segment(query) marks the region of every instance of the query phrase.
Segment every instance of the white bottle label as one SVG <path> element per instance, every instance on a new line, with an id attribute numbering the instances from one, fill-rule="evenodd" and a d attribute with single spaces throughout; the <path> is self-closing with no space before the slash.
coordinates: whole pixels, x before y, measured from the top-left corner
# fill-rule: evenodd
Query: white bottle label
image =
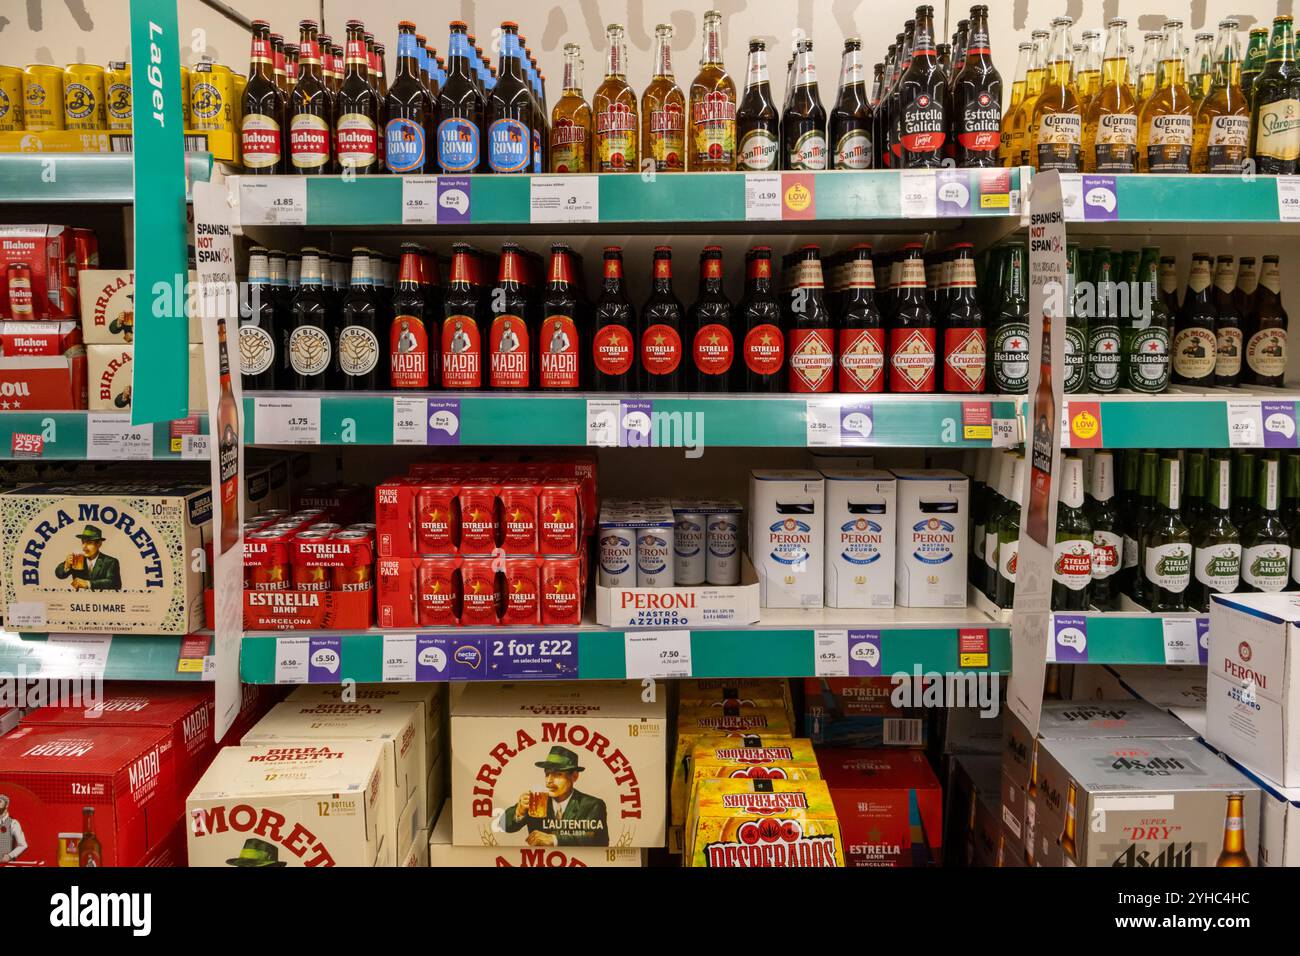
<path id="1" fill-rule="evenodd" d="M 1074 591 L 1081 591 L 1089 585 L 1092 573 L 1093 545 L 1090 540 L 1071 539 L 1055 543 L 1054 549 L 1053 572 L 1053 580 L 1062 584 Z"/>
<path id="2" fill-rule="evenodd" d="M 1174 593 L 1181 593 L 1186 590 L 1190 582 L 1192 550 L 1190 543 L 1179 542 L 1149 547 L 1145 551 L 1145 578 L 1153 585 Z"/>
<path id="3" fill-rule="evenodd" d="M 1267 543 L 1245 549 L 1242 556 L 1242 580 L 1262 592 L 1277 592 L 1284 589 L 1290 575 L 1290 565 L 1291 551 L 1286 545 L 1275 543 Z"/>
<path id="4" fill-rule="evenodd" d="M 1241 549 L 1238 543 L 1223 543 L 1197 549 L 1195 553 L 1195 570 L 1196 580 L 1210 591 L 1216 593 L 1231 593 L 1238 587 L 1241 568 Z"/>

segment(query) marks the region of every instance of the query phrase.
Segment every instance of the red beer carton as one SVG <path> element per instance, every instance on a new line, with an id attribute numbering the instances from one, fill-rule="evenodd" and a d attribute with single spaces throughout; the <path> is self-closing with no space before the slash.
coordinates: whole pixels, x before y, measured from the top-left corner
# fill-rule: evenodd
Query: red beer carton
<path id="1" fill-rule="evenodd" d="M 0 402 L 8 402 L 0 410 L 73 410 L 87 408 L 87 359 L 80 332 L 72 322 L 26 322 L 0 322 Z"/>
<path id="2" fill-rule="evenodd" d="M 564 557 L 546 557 L 542 562 L 541 585 L 542 600 L 541 613 L 541 624 L 575 626 L 581 623 L 582 598 L 585 590 L 581 562 L 578 556 Z"/>
<path id="3" fill-rule="evenodd" d="M 461 574 L 463 599 L 462 626 L 494 626 L 499 623 L 497 577 L 493 558 L 463 558 L 461 564 Z"/>
<path id="4" fill-rule="evenodd" d="M 540 565 L 537 558 L 531 557 L 506 557 L 504 564 L 504 606 L 501 623 L 508 626 L 534 626 L 540 623 Z"/>
<path id="5" fill-rule="evenodd" d="M 75 266 L 68 266 L 73 244 L 71 230 L 64 225 L 0 225 L 0 273 L 4 280 L 4 288 L 0 292 L 0 319 L 37 320 L 66 319 L 74 318 L 77 310 Z"/>
<path id="6" fill-rule="evenodd" d="M 460 487 L 459 500 L 461 522 L 460 553 L 470 555 L 491 554 L 496 548 L 499 535 L 499 516 L 497 508 L 496 486 L 489 481 L 475 480 L 462 483 Z"/>
<path id="7" fill-rule="evenodd" d="M 499 494 L 501 513 L 501 547 L 508 555 L 532 555 L 538 552 L 538 494 L 536 486 L 531 481 L 509 480 L 500 485 Z"/>
<path id="8" fill-rule="evenodd" d="M 538 498 L 538 507 L 540 527 L 540 550 L 543 555 L 574 555 L 582 550 L 582 523 L 580 511 L 580 482 L 575 479 L 551 479 L 542 485 Z"/>
<path id="9" fill-rule="evenodd" d="M 817 748 L 816 753 L 822 776 L 830 789 L 844 844 L 847 867 L 893 867 L 938 865 L 942 858 L 943 791 L 922 751 L 878 748 L 865 750 Z"/>

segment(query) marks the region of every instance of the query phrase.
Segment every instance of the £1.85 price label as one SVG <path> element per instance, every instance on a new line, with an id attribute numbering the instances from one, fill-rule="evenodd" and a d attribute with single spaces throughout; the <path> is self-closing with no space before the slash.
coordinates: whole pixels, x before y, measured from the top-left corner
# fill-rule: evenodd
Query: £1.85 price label
<path id="1" fill-rule="evenodd" d="M 626 678 L 631 679 L 654 678 L 686 678 L 692 675 L 690 631 L 686 630 L 654 631 L 628 632 L 624 635 Z"/>

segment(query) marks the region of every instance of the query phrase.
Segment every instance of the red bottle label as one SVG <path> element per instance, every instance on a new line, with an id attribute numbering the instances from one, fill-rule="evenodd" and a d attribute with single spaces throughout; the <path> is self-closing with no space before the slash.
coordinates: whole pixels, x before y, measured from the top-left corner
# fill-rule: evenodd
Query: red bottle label
<path id="1" fill-rule="evenodd" d="M 834 384 L 834 334 L 832 329 L 793 329 L 789 337 L 790 391 L 800 393 L 832 392 Z"/>
<path id="2" fill-rule="evenodd" d="M 446 390 L 482 388 L 481 341 L 477 324 L 470 316 L 454 315 L 445 319 L 442 328 L 442 385 Z"/>
<path id="3" fill-rule="evenodd" d="M 545 389 L 576 389 L 579 385 L 579 335 L 574 320 L 568 315 L 553 315 L 545 318 L 540 332 L 539 348 L 540 356 L 540 374 L 539 387 Z"/>
<path id="4" fill-rule="evenodd" d="M 986 370 L 986 337 L 984 328 L 949 328 L 944 331 L 944 354 L 943 391 L 951 393 L 983 393 Z"/>
<path id="5" fill-rule="evenodd" d="M 409 315 L 397 315 L 390 326 L 390 357 L 391 363 L 390 384 L 393 389 L 406 388 L 419 389 L 428 388 L 430 383 L 428 335 L 422 319 Z"/>
<path id="6" fill-rule="evenodd" d="M 524 319 L 515 315 L 501 315 L 493 319 L 490 334 L 490 384 L 495 388 L 528 388 L 530 383 L 528 328 Z"/>
<path id="7" fill-rule="evenodd" d="M 746 334 L 743 345 L 745 364 L 750 371 L 759 375 L 771 375 L 780 371 L 784 363 L 784 335 L 776 325 L 764 324 L 755 327 Z"/>
<path id="8" fill-rule="evenodd" d="M 864 329 L 841 329 L 839 334 L 838 392 L 880 392 L 884 391 L 885 341 L 884 330 L 876 328 Z"/>
<path id="9" fill-rule="evenodd" d="M 700 372 L 707 375 L 722 375 L 730 371 L 734 358 L 734 341 L 731 331 L 724 325 L 714 323 L 703 326 L 695 335 L 693 345 L 695 365 Z"/>
<path id="10" fill-rule="evenodd" d="M 651 375 L 667 375 L 673 373 L 680 364 L 682 356 L 682 343 L 678 331 L 670 326 L 662 324 L 656 324 L 647 328 L 642 336 L 641 343 L 642 367 Z"/>
<path id="11" fill-rule="evenodd" d="M 634 336 L 628 328 L 620 325 L 609 325 L 601 328 L 594 336 L 592 348 L 595 367 L 601 374 L 615 376 L 624 374 L 632 367 Z"/>
<path id="12" fill-rule="evenodd" d="M 935 350 L 936 334 L 934 328 L 890 329 L 889 341 L 890 365 L 889 388 L 890 392 L 933 392 L 935 388 Z"/>

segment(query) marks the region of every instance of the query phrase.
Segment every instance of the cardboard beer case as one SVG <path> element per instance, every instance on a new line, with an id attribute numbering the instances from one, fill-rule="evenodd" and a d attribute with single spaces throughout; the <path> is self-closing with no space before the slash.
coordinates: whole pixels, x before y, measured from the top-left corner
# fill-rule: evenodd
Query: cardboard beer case
<path id="1" fill-rule="evenodd" d="M 452 800 L 447 800 L 429 837 L 426 852 L 427 865 L 435 867 L 499 867 L 542 868 L 633 867 L 644 866 L 646 850 L 631 847 L 557 846 L 460 846 L 452 842 L 453 817 Z"/>
<path id="2" fill-rule="evenodd" d="M 75 410 L 87 407 L 87 356 L 79 328 L 73 322 L 27 321 L 0 321 L 0 410 Z"/>
<path id="3" fill-rule="evenodd" d="M 831 868 L 846 865 L 839 824 L 828 786 L 824 780 L 792 780 L 744 779 L 708 779 L 701 782 L 687 822 L 684 858 L 688 866 L 717 868 L 786 867 Z"/>
<path id="4" fill-rule="evenodd" d="M 78 275 L 81 326 L 87 345 L 131 346 L 134 341 L 134 317 L 137 309 L 134 270 L 112 269 L 89 269 L 81 271 Z M 197 271 L 190 270 L 187 277 L 190 284 L 186 291 L 187 298 L 184 304 L 188 325 L 188 343 L 202 344 L 201 319 L 191 291 L 197 281 Z M 139 304 L 139 308 L 147 310 L 150 303 L 148 299 Z"/>
<path id="5" fill-rule="evenodd" d="M 133 346 L 92 344 L 86 347 L 88 370 L 88 404 L 90 410 L 109 411 L 128 411 L 132 405 L 133 383 Z M 207 392 L 203 348 L 201 344 L 189 344 L 188 349 L 188 406 L 190 414 L 205 413 L 207 409 Z"/>
<path id="6" fill-rule="evenodd" d="M 936 866 L 942 863 L 943 835 L 943 791 L 923 751 L 884 749 L 819 749 L 816 756 L 839 820 L 847 867 L 885 867 Z"/>
<path id="7" fill-rule="evenodd" d="M 820 779 L 821 773 L 811 740 L 794 738 L 769 738 L 753 735 L 741 737 L 703 737 L 696 740 L 689 754 L 686 773 L 688 792 L 684 801 L 673 800 L 671 823 L 674 827 L 684 825 L 688 807 L 696 799 L 699 783 L 706 779 L 770 779 L 793 780 Z"/>

